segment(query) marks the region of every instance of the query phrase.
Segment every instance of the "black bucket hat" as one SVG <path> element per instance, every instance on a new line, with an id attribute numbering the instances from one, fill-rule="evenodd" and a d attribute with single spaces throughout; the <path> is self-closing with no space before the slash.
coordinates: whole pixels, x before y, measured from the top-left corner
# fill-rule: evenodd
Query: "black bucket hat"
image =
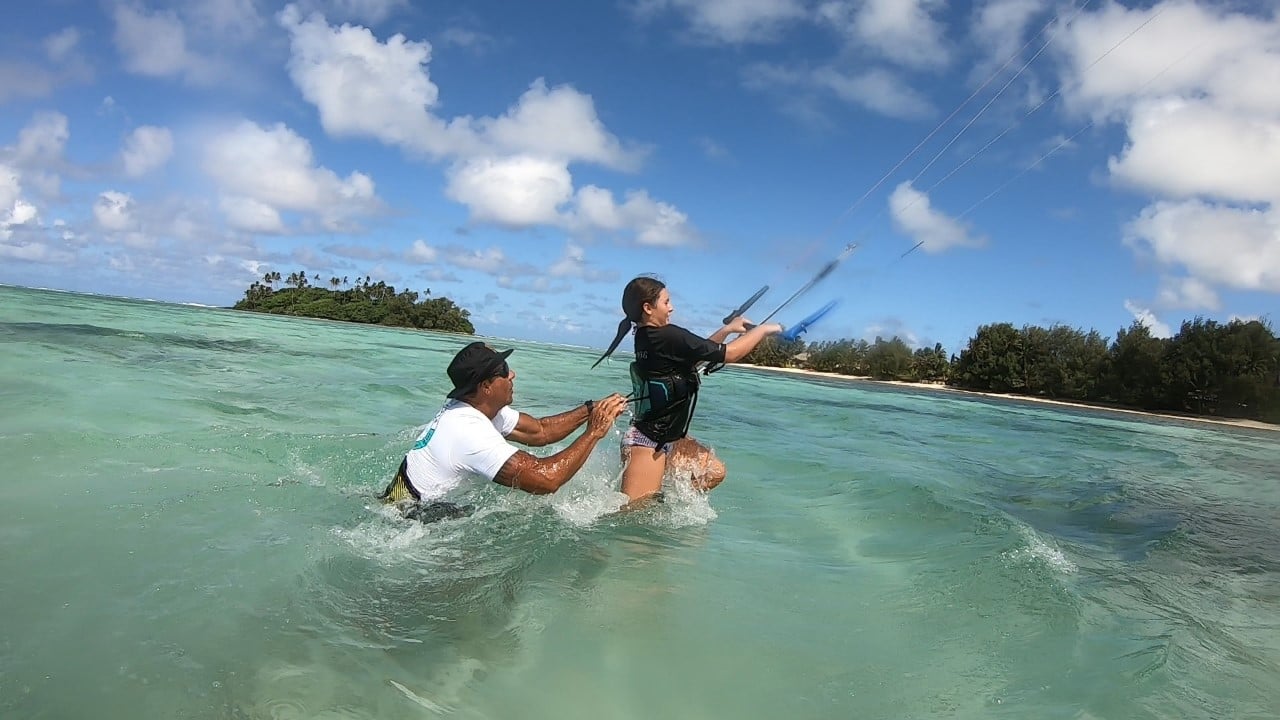
<path id="1" fill-rule="evenodd" d="M 447 368 L 447 373 L 454 385 L 454 389 L 446 395 L 451 399 L 456 399 L 472 393 L 482 382 L 497 376 L 498 371 L 506 364 L 506 358 L 514 351 L 510 349 L 499 352 L 482 342 L 477 341 L 466 346 L 457 353 Z"/>

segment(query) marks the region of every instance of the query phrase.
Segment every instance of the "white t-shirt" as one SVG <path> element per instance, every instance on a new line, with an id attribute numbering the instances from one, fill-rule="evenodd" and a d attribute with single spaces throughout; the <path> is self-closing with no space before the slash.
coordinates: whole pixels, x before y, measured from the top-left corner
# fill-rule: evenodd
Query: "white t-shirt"
<path id="1" fill-rule="evenodd" d="M 469 404 L 451 399 L 418 437 L 412 450 L 407 453 L 407 469 L 408 479 L 424 500 L 440 498 L 460 485 L 464 479 L 477 475 L 491 481 L 517 449 L 504 439 L 516 428 L 520 413 L 509 406 L 502 408 L 492 420 Z"/>

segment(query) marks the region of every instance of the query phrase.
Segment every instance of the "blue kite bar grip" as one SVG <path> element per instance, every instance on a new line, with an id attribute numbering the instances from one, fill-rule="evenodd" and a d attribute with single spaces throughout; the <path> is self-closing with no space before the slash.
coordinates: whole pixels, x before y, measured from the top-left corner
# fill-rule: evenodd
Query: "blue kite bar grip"
<path id="1" fill-rule="evenodd" d="M 811 326 L 827 314 L 836 307 L 838 301 L 831 301 L 817 311 L 790 327 L 785 329 L 781 336 L 782 340 L 789 342 L 794 342 Z"/>

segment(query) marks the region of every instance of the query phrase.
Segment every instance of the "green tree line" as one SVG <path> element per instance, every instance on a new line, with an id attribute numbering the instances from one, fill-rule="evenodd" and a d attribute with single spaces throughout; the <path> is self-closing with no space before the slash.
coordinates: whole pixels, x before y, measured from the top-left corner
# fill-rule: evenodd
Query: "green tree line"
<path id="1" fill-rule="evenodd" d="M 1225 323 L 1199 318 L 1185 322 L 1172 338 L 1154 338 L 1147 327 L 1136 321 L 1109 340 L 1098 333 L 1057 325 L 1048 328 L 1001 323 L 981 326 L 958 355 L 948 356 L 941 345 L 913 350 L 899 338 L 886 339 L 786 343 L 770 337 L 745 360 L 758 365 L 790 367 L 891 380 L 940 383 L 968 390 L 1024 395 L 1148 410 L 1280 422 L 1280 341 L 1266 322 L 1235 320 Z"/>
<path id="2" fill-rule="evenodd" d="M 415 291 L 401 291 L 381 281 L 373 282 L 370 277 L 358 278 L 353 286 L 347 278 L 331 277 L 328 282 L 329 288 L 320 287 L 321 279 L 317 273 L 310 281 L 305 272 L 292 272 L 286 279 L 275 271 L 266 273 L 261 281 L 254 281 L 246 291 L 244 297 L 234 305 L 234 309 L 277 314 L 329 319 L 380 325 L 473 334 L 475 330 L 469 318 L 471 314 L 446 297 L 422 297 Z M 274 285 L 283 281 L 284 287 L 276 289 Z"/>

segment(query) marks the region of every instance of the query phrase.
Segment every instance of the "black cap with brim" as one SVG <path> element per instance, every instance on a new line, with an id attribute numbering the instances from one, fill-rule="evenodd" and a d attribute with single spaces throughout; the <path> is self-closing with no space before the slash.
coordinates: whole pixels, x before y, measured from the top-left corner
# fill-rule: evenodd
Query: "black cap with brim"
<path id="1" fill-rule="evenodd" d="M 458 399 L 471 393 L 484 381 L 494 377 L 494 373 L 514 350 L 497 351 L 482 342 L 477 341 L 468 345 L 458 352 L 448 367 L 447 373 L 454 384 L 454 389 L 446 395 L 451 399 Z"/>

